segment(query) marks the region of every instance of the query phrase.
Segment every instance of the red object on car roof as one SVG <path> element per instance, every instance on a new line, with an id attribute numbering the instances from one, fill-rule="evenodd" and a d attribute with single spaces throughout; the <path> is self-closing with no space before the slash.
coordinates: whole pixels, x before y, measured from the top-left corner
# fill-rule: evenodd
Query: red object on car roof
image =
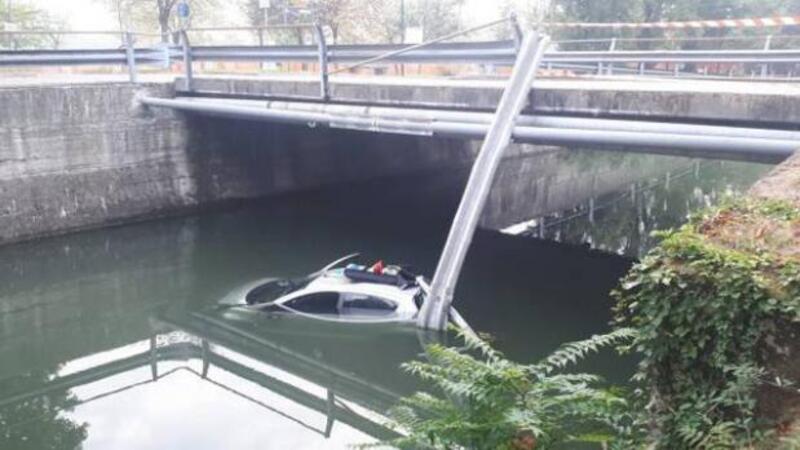
<path id="1" fill-rule="evenodd" d="M 374 265 L 370 267 L 369 271 L 371 272 L 379 275 L 383 274 L 384 267 L 384 263 L 381 259 L 374 264 Z"/>

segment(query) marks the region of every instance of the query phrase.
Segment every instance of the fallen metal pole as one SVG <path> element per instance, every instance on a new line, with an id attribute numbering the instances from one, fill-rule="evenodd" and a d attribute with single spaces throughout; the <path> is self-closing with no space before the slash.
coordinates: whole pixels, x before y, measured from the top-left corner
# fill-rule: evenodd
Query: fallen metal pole
<path id="1" fill-rule="evenodd" d="M 431 290 L 420 309 L 416 325 L 423 329 L 442 330 L 446 329 L 456 285 L 468 250 L 472 241 L 481 214 L 494 180 L 495 175 L 506 149 L 511 142 L 516 120 L 528 100 L 529 94 L 544 52 L 549 42 L 548 37 L 541 37 L 536 33 L 531 33 L 524 38 L 510 79 L 497 108 L 470 174 L 461 202 L 457 211 L 431 284 Z"/>
<path id="2" fill-rule="evenodd" d="M 800 142 L 793 132 L 739 128 L 730 128 L 730 134 L 724 134 L 726 127 L 710 127 L 665 123 L 641 123 L 642 130 L 623 129 L 627 121 L 609 121 L 601 119 L 589 119 L 540 117 L 533 119 L 523 116 L 513 132 L 514 141 L 520 143 L 542 144 L 607 149 L 623 149 L 633 152 L 735 160 L 774 162 L 783 160 L 800 147 Z M 197 99 L 171 99 L 144 97 L 139 100 L 147 106 L 164 107 L 197 114 L 291 124 L 313 124 L 365 131 L 475 139 L 483 139 L 488 129 L 488 123 L 459 121 L 428 120 L 422 115 L 417 115 L 416 120 L 365 115 L 346 115 L 327 112 L 293 111 L 248 107 L 216 101 L 201 101 Z M 530 120 L 545 122 L 559 119 L 569 119 L 577 128 L 555 128 L 544 125 L 532 126 L 523 123 Z M 791 133 L 779 138 L 763 138 L 759 133 Z M 620 129 L 610 129 L 604 125 L 608 122 L 616 122 Z M 679 130 L 688 131 L 695 128 L 699 134 L 675 133 Z"/>

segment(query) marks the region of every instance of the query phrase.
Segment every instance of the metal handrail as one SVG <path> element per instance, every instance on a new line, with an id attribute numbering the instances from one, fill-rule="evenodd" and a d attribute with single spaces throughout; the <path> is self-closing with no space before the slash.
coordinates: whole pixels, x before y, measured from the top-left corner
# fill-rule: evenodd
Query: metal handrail
<path id="1" fill-rule="evenodd" d="M 516 41 L 455 42 L 443 43 L 455 36 L 503 23 L 512 19 L 503 19 L 420 44 L 406 46 L 398 44 L 384 45 L 327 45 L 320 24 L 313 28 L 317 45 L 263 46 L 188 46 L 188 39 L 184 38 L 182 45 L 162 45 L 150 48 L 135 47 L 136 32 L 122 33 L 112 32 L 122 38 L 122 46 L 115 48 L 39 50 L 35 49 L 13 50 L 0 50 L 0 66 L 47 65 L 128 65 L 132 81 L 136 80 L 135 66 L 141 64 L 159 64 L 167 66 L 174 61 L 184 61 L 189 72 L 192 61 L 240 61 L 281 62 L 296 61 L 320 63 L 321 96 L 327 98 L 329 94 L 329 76 L 373 63 L 484 64 L 512 65 L 517 53 Z M 771 73 L 770 65 L 779 63 L 800 64 L 800 49 L 775 49 L 767 44 L 780 36 L 773 36 L 772 40 L 767 39 L 761 49 L 735 50 L 626 50 L 610 49 L 599 51 L 549 50 L 544 57 L 544 62 L 548 68 L 556 67 L 605 75 L 615 72 L 643 75 L 670 76 L 715 76 L 702 72 L 681 73 L 678 65 L 686 63 L 700 63 L 749 64 L 755 66 L 750 72 L 750 77 L 777 79 L 793 79 L 799 72 L 796 67 L 785 67 L 781 74 Z M 645 64 L 670 63 L 666 70 L 652 70 Z M 337 70 L 326 71 L 324 67 L 330 64 L 354 64 Z M 77 34 L 112 34 L 105 31 L 71 32 Z M 629 64 L 637 64 L 639 68 L 631 68 Z M 187 80 L 191 79 L 191 73 L 187 72 Z M 731 74 L 721 74 L 729 78 Z"/>
<path id="2" fill-rule="evenodd" d="M 343 68 L 329 72 L 329 75 L 353 70 L 357 68 L 385 60 L 396 56 L 443 42 L 468 34 L 489 28 L 501 24 L 517 20 L 515 16 L 505 18 L 480 25 L 464 30 L 460 30 L 438 38 L 421 43 L 413 45 L 397 50 L 388 52 Z"/>
<path id="3" fill-rule="evenodd" d="M 57 30 L 32 29 L 30 30 L 0 30 L 0 35 L 105 35 L 109 35 L 118 36 L 127 33 L 131 33 L 135 35 L 155 37 L 162 37 L 162 33 L 138 31 L 134 30 Z M 198 27 L 175 30 L 169 29 L 165 34 L 171 34 L 180 33 L 184 31 L 193 32 L 237 31 L 254 31 L 276 29 L 287 29 L 312 28 L 316 25 L 313 23 L 300 23 L 296 24 L 279 24 L 254 27 Z"/>
<path id="4" fill-rule="evenodd" d="M 304 29 L 313 28 L 318 24 L 312 23 L 299 23 L 297 24 L 277 24 L 252 27 L 202 27 L 188 28 L 184 31 L 191 32 L 204 32 L 227 31 L 258 31 L 274 29 Z"/>
<path id="5" fill-rule="evenodd" d="M 386 52 L 388 45 L 337 45 L 328 47 L 329 62 L 338 64 L 354 61 L 363 64 L 364 55 L 379 53 L 374 57 L 368 57 L 372 63 L 379 55 L 382 61 L 405 63 L 425 62 L 432 63 L 483 63 L 490 59 L 502 64 L 512 64 L 516 51 L 512 41 L 493 41 L 491 42 L 443 44 L 399 52 L 392 50 L 389 57 Z M 736 62 L 759 63 L 787 62 L 800 63 L 800 49 L 755 50 L 667 50 L 563 51 L 547 51 L 544 62 L 619 62 Z M 215 61 L 219 60 L 302 61 L 317 60 L 317 46 L 196 46 L 195 60 Z M 108 57 L 117 61 L 116 55 L 124 55 L 124 50 L 118 48 L 107 49 L 11 50 L 0 50 L 0 66 L 27 65 L 47 65 L 96 64 Z M 165 50 L 161 48 L 136 48 L 137 62 L 144 63 L 152 62 L 151 54 Z M 169 50 L 173 59 L 179 59 L 180 47 L 170 46 Z M 328 72 L 334 74 L 344 70 Z"/>
<path id="6" fill-rule="evenodd" d="M 135 31 L 123 31 L 125 30 L 115 31 L 108 30 L 88 31 L 60 30 L 22 30 L 6 31 L 0 30 L 0 36 L 120 36 L 129 33 L 136 36 L 155 37 L 162 37 L 162 33 L 158 33 Z"/>

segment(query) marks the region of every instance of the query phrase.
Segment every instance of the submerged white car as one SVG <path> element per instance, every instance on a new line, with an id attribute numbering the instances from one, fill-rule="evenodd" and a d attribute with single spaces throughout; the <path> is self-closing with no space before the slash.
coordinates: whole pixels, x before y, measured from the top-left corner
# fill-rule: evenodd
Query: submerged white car
<path id="1" fill-rule="evenodd" d="M 301 279 L 269 279 L 249 285 L 246 289 L 243 302 L 238 305 L 243 308 L 280 314 L 287 313 L 325 321 L 360 323 L 390 323 L 414 321 L 424 300 L 424 280 L 399 267 L 377 273 L 362 266 L 349 265 L 345 268 L 336 268 L 359 255 L 355 254 L 338 260 L 315 273 Z"/>

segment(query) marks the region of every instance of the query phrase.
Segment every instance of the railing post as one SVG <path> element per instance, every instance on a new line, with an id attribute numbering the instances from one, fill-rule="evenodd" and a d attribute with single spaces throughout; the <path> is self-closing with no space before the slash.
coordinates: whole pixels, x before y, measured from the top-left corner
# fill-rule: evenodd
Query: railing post
<path id="1" fill-rule="evenodd" d="M 136 66 L 135 45 L 135 38 L 133 33 L 129 32 L 125 32 L 124 36 L 125 42 L 126 57 L 128 70 L 129 74 L 129 79 L 131 83 L 137 83 L 137 70 Z"/>
<path id="2" fill-rule="evenodd" d="M 202 363 L 201 378 L 206 379 L 208 378 L 208 374 L 210 366 L 209 358 L 211 349 L 210 348 L 210 342 L 206 339 L 202 339 L 201 344 L 202 351 L 201 356 L 202 354 Z"/>
<path id="3" fill-rule="evenodd" d="M 153 381 L 157 381 L 159 377 L 158 372 L 158 356 L 157 339 L 157 335 L 151 334 L 149 341 L 149 360 L 151 372 L 151 376 Z"/>
<path id="4" fill-rule="evenodd" d="M 330 98 L 329 85 L 328 60 L 328 49 L 323 30 L 320 24 L 315 23 L 313 27 L 317 42 L 318 48 L 320 87 L 320 96 L 324 102 Z"/>
<path id="5" fill-rule="evenodd" d="M 193 79 L 192 54 L 191 47 L 187 32 L 185 29 L 181 31 L 181 40 L 183 52 L 183 58 L 185 69 L 185 91 L 192 91 L 194 86 Z"/>
<path id="6" fill-rule="evenodd" d="M 611 41 L 609 48 L 609 53 L 613 52 L 615 50 L 617 42 L 617 38 L 615 36 Z M 609 75 L 613 75 L 614 65 L 612 61 L 608 66 L 608 70 L 607 74 Z"/>
<path id="7" fill-rule="evenodd" d="M 327 390 L 326 415 L 326 424 L 324 434 L 325 438 L 330 438 L 335 421 L 335 416 L 334 412 L 336 399 L 334 391 L 330 389 Z"/>
<path id="8" fill-rule="evenodd" d="M 770 64 L 766 63 L 762 65 L 761 70 L 761 78 L 767 78 L 769 73 L 769 65 Z M 773 36 L 769 34 L 766 38 L 765 43 L 763 50 L 768 52 L 771 48 L 771 43 Z"/>

